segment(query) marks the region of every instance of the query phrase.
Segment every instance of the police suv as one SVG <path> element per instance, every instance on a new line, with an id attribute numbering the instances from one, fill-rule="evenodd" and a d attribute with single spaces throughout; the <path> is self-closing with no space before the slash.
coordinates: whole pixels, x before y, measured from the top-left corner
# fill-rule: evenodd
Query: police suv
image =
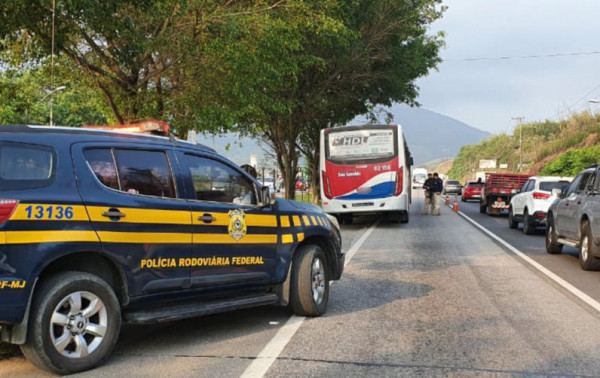
<path id="1" fill-rule="evenodd" d="M 0 324 L 2 341 L 21 345 L 24 355 L 38 367 L 60 374 L 68 374 L 96 367 L 108 358 L 116 342 L 122 322 L 149 324 L 263 305 L 289 305 L 297 315 L 318 316 L 326 311 L 329 293 L 329 281 L 339 279 L 345 266 L 338 223 L 314 205 L 271 198 L 268 187 L 263 187 L 244 171 L 209 148 L 168 137 L 71 128 L 4 125 L 0 127 Z"/>

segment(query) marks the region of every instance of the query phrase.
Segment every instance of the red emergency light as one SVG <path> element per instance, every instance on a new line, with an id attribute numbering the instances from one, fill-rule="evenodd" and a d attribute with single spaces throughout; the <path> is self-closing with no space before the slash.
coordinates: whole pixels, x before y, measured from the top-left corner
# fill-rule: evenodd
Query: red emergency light
<path id="1" fill-rule="evenodd" d="M 167 122 L 155 120 L 146 121 L 137 123 L 127 124 L 109 126 L 107 125 L 84 125 L 80 127 L 82 128 L 89 129 L 104 130 L 121 132 L 128 133 L 137 133 L 167 136 L 169 131 L 169 125 Z"/>

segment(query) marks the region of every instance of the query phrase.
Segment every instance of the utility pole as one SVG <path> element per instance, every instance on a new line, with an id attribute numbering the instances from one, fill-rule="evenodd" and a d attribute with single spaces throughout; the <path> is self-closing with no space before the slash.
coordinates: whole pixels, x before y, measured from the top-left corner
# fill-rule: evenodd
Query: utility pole
<path id="1" fill-rule="evenodd" d="M 522 168 L 522 122 L 524 118 L 525 117 L 519 116 L 517 117 L 512 117 L 512 119 L 517 121 L 518 122 L 519 130 L 519 164 L 518 171 L 521 172 Z"/>

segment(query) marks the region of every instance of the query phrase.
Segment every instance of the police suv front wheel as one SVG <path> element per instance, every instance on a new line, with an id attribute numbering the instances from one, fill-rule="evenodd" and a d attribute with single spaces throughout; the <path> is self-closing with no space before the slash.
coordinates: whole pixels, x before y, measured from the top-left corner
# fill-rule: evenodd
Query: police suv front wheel
<path id="1" fill-rule="evenodd" d="M 322 249 L 315 245 L 304 245 L 298 250 L 294 258 L 291 279 L 291 285 L 290 302 L 292 309 L 296 315 L 303 316 L 320 316 L 326 311 L 329 293 L 329 274 L 324 253 Z"/>
<path id="2" fill-rule="evenodd" d="M 59 374 L 69 374 L 90 369 L 104 362 L 110 354 L 116 343 L 120 329 L 121 319 L 119 302 L 112 288 L 102 279 L 94 275 L 82 272 L 62 272 L 41 283 L 33 301 L 26 343 L 20 347 L 27 359 L 40 368 Z"/>

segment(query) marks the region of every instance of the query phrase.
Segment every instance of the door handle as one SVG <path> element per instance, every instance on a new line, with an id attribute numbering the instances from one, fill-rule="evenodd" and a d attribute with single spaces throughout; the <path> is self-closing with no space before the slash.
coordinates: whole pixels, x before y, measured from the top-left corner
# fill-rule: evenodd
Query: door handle
<path id="1" fill-rule="evenodd" d="M 203 214 L 203 215 L 198 217 L 197 220 L 201 221 L 205 223 L 211 223 L 217 220 L 218 219 L 214 217 L 210 214 Z"/>
<path id="2" fill-rule="evenodd" d="M 112 220 L 118 220 L 126 216 L 126 214 L 121 212 L 117 209 L 112 208 L 107 211 L 101 213 L 102 216 L 110 218 Z"/>

